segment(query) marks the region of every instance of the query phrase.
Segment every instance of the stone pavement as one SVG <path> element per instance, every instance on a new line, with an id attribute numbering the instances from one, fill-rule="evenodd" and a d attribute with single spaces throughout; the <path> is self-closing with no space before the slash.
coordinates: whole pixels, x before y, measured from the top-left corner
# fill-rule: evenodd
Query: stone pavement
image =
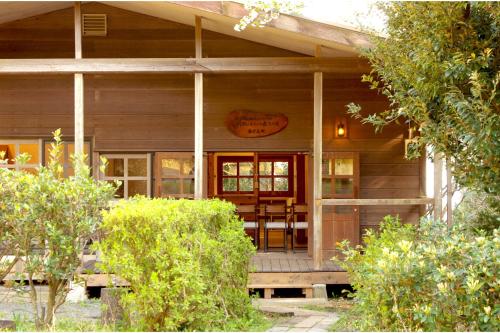
<path id="1" fill-rule="evenodd" d="M 283 317 L 279 318 L 276 324 L 267 331 L 274 332 L 327 332 L 329 327 L 339 319 L 339 315 L 334 312 L 310 310 L 304 309 L 303 306 L 311 305 L 320 306 L 328 304 L 328 301 L 320 299 L 257 299 L 255 302 L 257 307 L 264 312 L 277 313 L 284 315 Z"/>

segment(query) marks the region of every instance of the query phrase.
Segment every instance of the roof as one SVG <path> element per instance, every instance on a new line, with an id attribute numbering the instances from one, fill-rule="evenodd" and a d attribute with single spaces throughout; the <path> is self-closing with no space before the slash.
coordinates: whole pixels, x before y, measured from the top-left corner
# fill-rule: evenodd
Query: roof
<path id="1" fill-rule="evenodd" d="M 365 47 L 370 45 L 369 36 L 361 32 L 343 27 L 314 21 L 304 18 L 283 14 L 277 19 L 269 23 L 263 28 L 248 27 L 242 32 L 235 31 L 233 27 L 247 12 L 242 4 L 230 1 L 99 1 L 100 3 L 135 12 L 188 25 L 194 26 L 194 16 L 203 16 L 203 28 L 213 31 L 309 55 L 314 55 L 317 44 L 322 46 L 322 56 L 331 57 L 342 57 L 357 56 L 357 47 Z M 38 1 L 6 1 L 0 3 L 0 24 L 62 9 L 72 7 L 74 2 Z"/>

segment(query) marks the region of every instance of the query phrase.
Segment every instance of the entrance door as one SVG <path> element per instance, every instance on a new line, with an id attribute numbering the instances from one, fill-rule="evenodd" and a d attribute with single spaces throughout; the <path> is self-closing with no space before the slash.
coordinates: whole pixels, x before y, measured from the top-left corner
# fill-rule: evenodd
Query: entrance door
<path id="1" fill-rule="evenodd" d="M 348 152 L 336 153 L 324 153 L 323 157 L 322 170 L 323 198 L 358 198 L 359 194 L 359 153 Z M 323 249 L 327 255 L 336 255 L 336 244 L 345 240 L 349 240 L 351 245 L 356 245 L 360 243 L 359 209 L 357 206 L 325 206 L 323 209 Z"/>

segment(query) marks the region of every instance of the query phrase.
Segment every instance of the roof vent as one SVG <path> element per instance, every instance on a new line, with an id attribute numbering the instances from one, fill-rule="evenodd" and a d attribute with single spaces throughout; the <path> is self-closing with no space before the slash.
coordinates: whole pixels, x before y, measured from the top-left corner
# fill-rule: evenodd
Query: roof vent
<path id="1" fill-rule="evenodd" d="M 82 22 L 83 36 L 107 36 L 107 18 L 106 14 L 82 14 Z"/>

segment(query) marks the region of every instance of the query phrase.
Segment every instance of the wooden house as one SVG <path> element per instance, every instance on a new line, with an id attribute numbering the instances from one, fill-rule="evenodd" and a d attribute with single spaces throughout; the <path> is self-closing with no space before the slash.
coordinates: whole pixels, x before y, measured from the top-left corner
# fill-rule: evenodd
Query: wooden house
<path id="1" fill-rule="evenodd" d="M 165 2 L 0 2 L 0 150 L 6 150 L 10 159 L 23 151 L 32 155 L 28 165 L 20 166 L 11 161 L 2 167 L 35 169 L 46 161 L 52 131 L 61 127 L 65 142 L 65 174 L 70 175 L 69 155 L 75 151 L 87 153 L 94 167 L 103 155 L 110 161 L 106 174 L 93 173 L 98 179 L 123 181 L 118 195 L 125 198 L 138 194 L 150 196 L 195 198 L 216 197 L 231 201 L 238 205 L 256 205 L 261 249 L 278 245 L 285 239 L 308 250 L 300 253 L 287 247 L 287 254 L 261 253 L 255 259 L 251 282 L 253 287 L 310 285 L 314 283 L 346 283 L 346 274 L 327 260 L 335 251 L 336 242 L 346 239 L 357 245 L 364 230 L 377 227 L 383 216 L 396 213 L 406 222 L 415 224 L 433 200 L 425 197 L 425 162 L 404 159 L 408 127 L 391 125 L 376 135 L 372 127 L 347 116 L 346 105 L 351 102 L 360 104 L 367 113 L 382 112 L 388 105 L 387 100 L 360 81 L 361 75 L 370 71 L 369 63 L 359 57 L 357 47 L 369 46 L 369 37 L 359 32 L 284 14 L 264 28 L 249 28 L 240 33 L 232 28 L 246 12 L 241 4 L 229 2 Z M 270 230 L 267 239 L 262 226 L 267 220 L 266 207 L 287 205 L 287 214 L 298 204 L 307 208 L 294 216 L 308 224 L 291 233 L 292 222 L 287 221 L 287 230 Z"/>

